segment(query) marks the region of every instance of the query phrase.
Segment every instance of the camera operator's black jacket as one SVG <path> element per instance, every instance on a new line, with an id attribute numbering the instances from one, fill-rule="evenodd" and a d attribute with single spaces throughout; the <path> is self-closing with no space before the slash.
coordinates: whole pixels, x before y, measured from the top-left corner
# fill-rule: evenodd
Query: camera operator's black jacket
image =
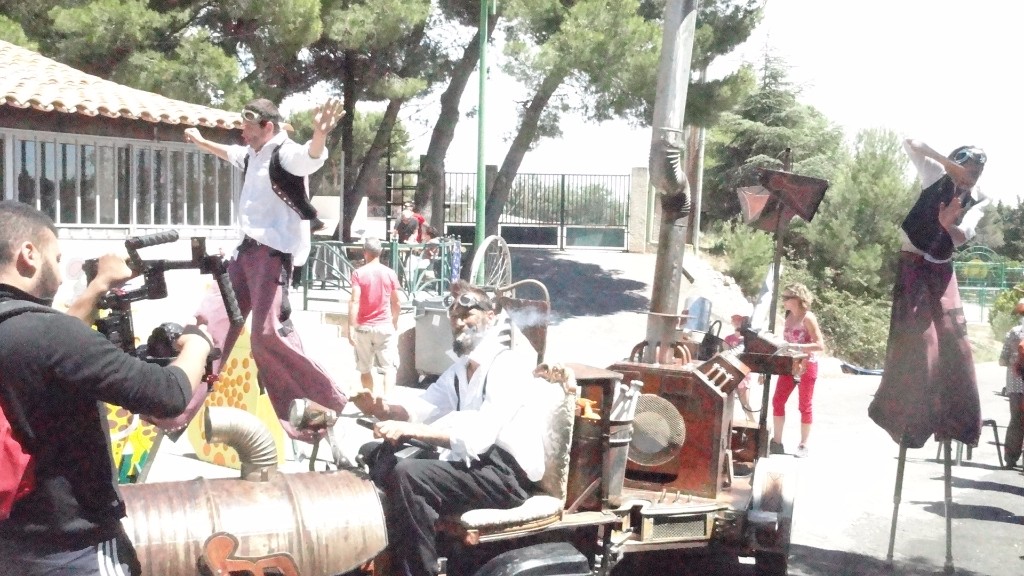
<path id="1" fill-rule="evenodd" d="M 183 412 L 191 396 L 191 386 L 184 371 L 176 367 L 162 367 L 133 358 L 75 317 L 65 314 L 26 312 L 0 322 L 0 391 L 11 410 L 23 416 L 29 430 L 18 430 L 31 439 L 27 451 L 33 455 L 36 468 L 36 489 L 14 505 L 10 518 L 0 522 L 0 539 L 23 543 L 44 552 L 80 549 L 112 538 L 126 510 L 117 488 L 117 476 L 113 466 L 104 401 L 138 413 L 170 418 Z M 0 301 L 11 299 L 44 303 L 10 286 L 0 284 Z"/>

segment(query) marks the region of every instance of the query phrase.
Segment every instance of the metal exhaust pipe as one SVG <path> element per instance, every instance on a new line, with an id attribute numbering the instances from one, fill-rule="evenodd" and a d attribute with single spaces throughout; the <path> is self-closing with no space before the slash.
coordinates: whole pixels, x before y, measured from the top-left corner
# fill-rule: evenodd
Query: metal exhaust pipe
<path id="1" fill-rule="evenodd" d="M 223 443 L 237 451 L 241 465 L 241 479 L 254 481 L 265 481 L 277 471 L 278 455 L 274 440 L 269 431 L 255 415 L 237 408 L 211 406 L 206 408 L 204 416 L 204 437 L 208 443 Z"/>

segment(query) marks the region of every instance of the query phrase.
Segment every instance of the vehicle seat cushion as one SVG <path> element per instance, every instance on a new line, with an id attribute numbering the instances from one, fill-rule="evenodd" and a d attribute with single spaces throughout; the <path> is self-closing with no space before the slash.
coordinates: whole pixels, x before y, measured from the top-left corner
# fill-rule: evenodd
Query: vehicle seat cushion
<path id="1" fill-rule="evenodd" d="M 515 508 L 507 509 L 475 509 L 462 514 L 459 519 L 460 524 L 466 528 L 471 529 L 483 530 L 488 528 L 517 526 L 548 518 L 557 519 L 562 511 L 564 504 L 563 500 L 547 495 L 536 495 L 530 497 L 521 505 Z"/>

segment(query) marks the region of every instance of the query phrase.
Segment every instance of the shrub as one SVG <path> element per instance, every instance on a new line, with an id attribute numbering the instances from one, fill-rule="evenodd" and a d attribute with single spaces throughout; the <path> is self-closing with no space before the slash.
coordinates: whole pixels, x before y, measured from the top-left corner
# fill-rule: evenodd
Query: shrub
<path id="1" fill-rule="evenodd" d="M 773 259 L 774 243 L 772 236 L 762 231 L 756 230 L 745 225 L 730 222 L 724 224 L 715 236 L 712 253 L 719 251 L 728 257 L 729 264 L 726 273 L 733 278 L 744 294 L 759 294 L 765 271 Z"/>
<path id="2" fill-rule="evenodd" d="M 1018 317 L 1014 312 L 1015 305 L 1020 298 L 1024 297 L 1024 283 L 1020 283 L 1009 289 L 1002 292 L 995 298 L 989 311 L 989 322 L 995 337 L 1002 339 L 1005 335 L 1018 321 Z"/>
<path id="3" fill-rule="evenodd" d="M 879 368 L 883 366 L 886 352 L 891 310 L 891 302 L 854 296 L 840 291 L 827 291 L 818 307 L 818 315 L 823 333 L 832 355 L 857 365 L 869 368 Z"/>

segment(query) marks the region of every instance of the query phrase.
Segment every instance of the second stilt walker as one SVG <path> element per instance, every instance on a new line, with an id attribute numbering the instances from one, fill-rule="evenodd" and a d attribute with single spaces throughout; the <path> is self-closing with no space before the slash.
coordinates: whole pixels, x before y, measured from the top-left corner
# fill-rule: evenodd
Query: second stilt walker
<path id="1" fill-rule="evenodd" d="M 906 448 L 921 448 L 932 434 L 945 445 L 946 465 L 946 504 L 950 501 L 949 442 L 954 439 L 970 446 L 977 446 L 981 427 L 980 404 L 972 355 L 967 336 L 966 323 L 952 261 L 954 249 L 973 237 L 986 202 L 981 196 L 976 184 L 984 169 L 987 157 L 981 149 L 971 146 L 961 146 L 945 157 L 921 141 L 907 140 L 904 145 L 920 176 L 923 191 L 901 225 L 903 238 L 895 287 L 884 371 L 879 388 L 869 408 L 869 417 L 901 444 L 891 537 L 888 557 L 891 561 Z M 950 527 L 947 513 L 947 571 L 952 569 Z"/>

